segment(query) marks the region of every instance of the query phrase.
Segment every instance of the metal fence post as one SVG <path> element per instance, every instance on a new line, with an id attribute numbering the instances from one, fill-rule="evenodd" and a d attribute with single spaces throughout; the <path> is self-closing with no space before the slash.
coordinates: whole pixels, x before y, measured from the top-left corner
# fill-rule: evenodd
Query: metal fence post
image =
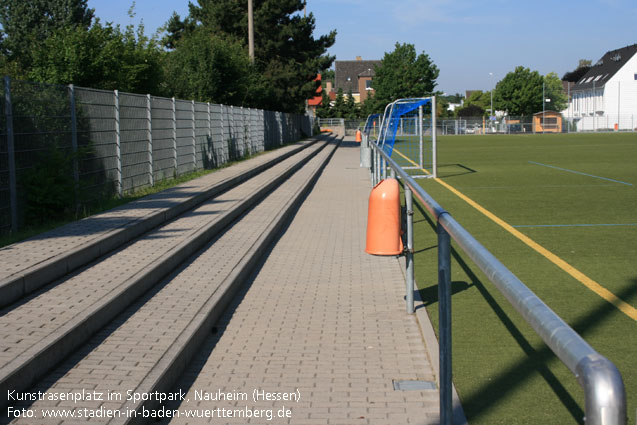
<path id="1" fill-rule="evenodd" d="M 440 218 L 446 213 L 442 213 L 438 218 L 437 230 L 438 242 L 438 292 L 439 314 L 439 353 L 440 369 L 439 373 L 440 379 L 440 421 L 441 425 L 451 425 L 452 415 L 452 355 L 451 332 L 451 293 L 450 236 L 440 223 Z"/>
<path id="2" fill-rule="evenodd" d="M 414 288 L 415 284 L 414 279 L 414 265 L 413 261 L 414 257 L 413 228 L 413 198 L 411 189 L 406 182 L 404 186 L 406 208 L 407 230 L 406 268 L 406 310 L 408 314 L 413 314 L 415 310 L 414 307 Z"/>
<path id="3" fill-rule="evenodd" d="M 174 173 L 175 178 L 178 173 L 178 169 L 177 146 L 177 136 L 176 113 L 176 101 L 174 97 L 172 99 L 172 118 L 173 140 L 173 153 Z"/>
<path id="4" fill-rule="evenodd" d="M 437 178 L 437 133 L 436 112 L 437 108 L 436 103 L 436 97 L 432 96 L 431 102 L 432 114 L 432 172 L 433 178 Z"/>
<path id="5" fill-rule="evenodd" d="M 15 147 L 13 121 L 11 94 L 11 84 L 9 75 L 4 77 L 5 101 L 5 109 L 7 136 L 7 150 L 8 160 L 9 182 L 9 190 L 11 218 L 11 232 L 17 232 L 18 228 L 17 194 L 15 154 Z"/>
<path id="6" fill-rule="evenodd" d="M 423 142 L 424 144 L 423 113 L 423 107 L 421 104 L 418 109 L 418 114 L 419 146 L 419 166 L 421 169 L 424 168 L 424 149 Z"/>
<path id="7" fill-rule="evenodd" d="M 372 171 L 371 175 L 372 179 L 372 186 L 375 186 L 377 183 L 376 179 L 377 167 L 377 155 L 375 147 L 372 151 L 372 167 L 371 171 Z"/>
<path id="8" fill-rule="evenodd" d="M 383 180 L 387 178 L 387 165 L 385 160 L 382 158 L 380 159 L 382 170 L 382 178 Z"/>
<path id="9" fill-rule="evenodd" d="M 380 176 L 379 172 L 380 168 L 379 163 L 379 157 L 378 149 L 374 149 L 374 161 L 373 180 L 373 184 L 374 186 L 378 184 L 380 179 L 379 176 Z"/>
<path id="10" fill-rule="evenodd" d="M 121 142 L 120 125 L 120 115 L 119 98 L 119 94 L 118 90 L 114 90 L 115 118 L 115 136 L 116 141 L 115 146 L 116 151 L 117 171 L 116 181 L 117 191 L 118 196 L 123 197 L 122 172 Z"/>
<path id="11" fill-rule="evenodd" d="M 75 97 L 74 84 L 69 84 L 70 107 L 71 129 L 71 141 L 73 156 L 73 175 L 75 184 L 75 188 L 76 204 L 79 200 L 78 194 L 79 186 L 79 170 L 77 153 L 78 151 L 77 126 L 76 108 Z"/>
<path id="12" fill-rule="evenodd" d="M 149 182 L 150 186 L 154 186 L 154 174 L 153 151 L 152 126 L 152 108 L 151 95 L 147 93 L 147 121 L 148 143 L 148 154 L 149 176 Z"/>
<path id="13" fill-rule="evenodd" d="M 192 153 L 193 167 L 193 171 L 197 169 L 196 156 L 196 134 L 195 111 L 195 101 L 191 99 L 191 115 L 192 137 Z"/>
<path id="14" fill-rule="evenodd" d="M 226 152 L 227 148 L 228 150 L 228 145 L 226 140 L 225 139 L 225 134 L 224 113 L 224 105 L 220 103 L 221 128 L 221 129 L 222 152 Z M 229 153 L 227 153 L 224 157 L 224 163 L 228 162 Z"/>

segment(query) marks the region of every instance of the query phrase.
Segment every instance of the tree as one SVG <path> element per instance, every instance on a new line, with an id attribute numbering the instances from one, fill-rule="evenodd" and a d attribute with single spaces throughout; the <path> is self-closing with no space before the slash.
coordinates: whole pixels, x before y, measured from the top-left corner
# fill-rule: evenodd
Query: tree
<path id="1" fill-rule="evenodd" d="M 494 94 L 494 107 L 506 111 L 511 115 L 530 115 L 542 111 L 543 107 L 547 110 L 561 111 L 566 107 L 567 101 L 561 82 L 556 73 L 552 72 L 542 77 L 538 72 L 519 66 L 513 72 L 509 72 L 496 86 Z M 545 99 L 550 99 L 549 104 L 545 103 Z"/>
<path id="2" fill-rule="evenodd" d="M 180 39 L 176 42 L 174 51 L 169 53 L 166 62 L 166 74 L 169 91 L 175 96 L 187 99 L 196 99 L 201 101 L 237 105 L 243 105 L 247 96 L 252 76 L 251 67 L 248 56 L 239 41 L 224 38 L 213 34 L 203 27 L 198 27 L 187 36 Z"/>
<path id="3" fill-rule="evenodd" d="M 342 118 L 345 116 L 346 110 L 346 104 L 345 99 L 342 88 L 339 88 L 335 99 L 334 104 L 331 109 L 333 110 L 331 114 L 333 117 Z"/>
<path id="4" fill-rule="evenodd" d="M 580 59 L 577 67 L 574 71 L 566 72 L 563 76 L 561 80 L 575 83 L 579 81 L 591 68 L 592 61 L 590 60 Z"/>
<path id="5" fill-rule="evenodd" d="M 62 28 L 77 27 L 87 30 L 90 26 L 94 16 L 94 9 L 87 8 L 87 0 L 1 0 L 0 5 L 0 23 L 2 27 L 0 48 L 3 54 L 7 56 L 9 62 L 17 62 L 21 69 L 28 69 L 32 63 L 33 57 L 31 49 L 46 40 Z"/>
<path id="6" fill-rule="evenodd" d="M 298 13 L 303 10 L 304 2 L 300 0 L 254 0 L 255 68 L 260 78 L 255 78 L 247 100 L 251 106 L 289 112 L 302 112 L 305 108 L 305 101 L 314 95 L 319 83 L 315 79 L 317 74 L 331 66 L 334 57 L 326 54 L 327 49 L 334 44 L 336 33 L 334 30 L 327 35 L 314 38 L 315 20 L 311 12 L 306 18 Z M 237 40 L 247 49 L 248 36 L 247 13 L 247 2 L 235 0 L 199 0 L 198 5 L 190 4 L 190 19 L 215 34 Z M 183 32 L 183 38 L 188 36 L 188 26 L 173 22 L 178 30 Z"/>
<path id="7" fill-rule="evenodd" d="M 350 119 L 355 119 L 359 117 L 359 108 L 355 101 L 351 91 L 351 89 L 345 99 L 345 108 L 343 118 Z"/>
<path id="8" fill-rule="evenodd" d="M 550 99 L 549 104 L 545 104 L 545 109 L 549 110 L 553 110 L 557 112 L 563 111 L 568 105 L 568 99 L 563 87 L 562 83 L 557 74 L 553 72 L 551 72 L 544 77 L 544 94 L 546 99 Z"/>
<path id="9" fill-rule="evenodd" d="M 321 104 L 317 107 L 316 114 L 319 118 L 333 118 L 332 112 L 332 108 L 331 108 L 329 95 L 327 93 L 325 89 L 320 92 L 322 97 Z"/>
<path id="10" fill-rule="evenodd" d="M 414 45 L 396 43 L 394 51 L 390 53 L 385 53 L 380 65 L 375 71 L 375 75 L 372 85 L 375 90 L 375 96 L 377 104 L 384 105 L 400 98 L 430 96 L 434 91 L 439 73 L 439 69 L 424 52 L 417 56 Z"/>
<path id="11" fill-rule="evenodd" d="M 511 115 L 530 115 L 542 110 L 542 91 L 543 77 L 536 71 L 532 71 L 528 68 L 518 66 L 513 72 L 509 72 L 501 81 L 497 83 L 494 95 L 494 107 L 500 110 L 506 111 Z"/>
<path id="12" fill-rule="evenodd" d="M 97 18 L 94 23 L 88 30 L 80 26 L 68 26 L 57 29 L 46 39 L 36 46 L 32 47 L 33 55 L 31 67 L 27 72 L 27 77 L 33 80 L 55 84 L 74 84 L 80 86 L 112 90 L 116 89 L 129 92 L 160 94 L 163 76 L 161 64 L 163 55 L 155 41 L 144 36 L 144 26 L 139 26 L 136 30 L 130 25 L 123 32 L 119 27 L 108 23 L 103 26 Z"/>
<path id="13" fill-rule="evenodd" d="M 482 110 L 486 111 L 491 109 L 491 91 L 484 92 L 480 90 L 477 90 L 472 92 L 468 99 L 467 98 L 464 104 L 465 106 L 474 105 L 479 106 Z"/>
<path id="14" fill-rule="evenodd" d="M 477 117 L 483 117 L 485 113 L 485 110 L 476 104 L 471 104 L 473 105 L 468 105 L 461 108 L 457 109 L 457 116 L 462 118 Z"/>

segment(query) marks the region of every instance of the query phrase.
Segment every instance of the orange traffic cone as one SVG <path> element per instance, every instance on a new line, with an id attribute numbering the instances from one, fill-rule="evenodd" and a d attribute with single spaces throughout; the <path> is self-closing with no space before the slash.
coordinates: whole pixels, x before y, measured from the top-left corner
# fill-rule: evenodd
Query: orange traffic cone
<path id="1" fill-rule="evenodd" d="M 363 142 L 362 141 L 362 138 L 361 131 L 359 130 L 356 131 L 356 136 L 355 141 L 359 143 Z"/>
<path id="2" fill-rule="evenodd" d="M 365 252 L 375 255 L 383 255 L 392 256 L 401 254 L 403 251 L 403 245 L 401 235 L 400 202 L 400 194 L 399 185 L 396 179 L 390 178 L 382 181 L 372 189 L 369 200 L 368 209 L 367 238 Z"/>

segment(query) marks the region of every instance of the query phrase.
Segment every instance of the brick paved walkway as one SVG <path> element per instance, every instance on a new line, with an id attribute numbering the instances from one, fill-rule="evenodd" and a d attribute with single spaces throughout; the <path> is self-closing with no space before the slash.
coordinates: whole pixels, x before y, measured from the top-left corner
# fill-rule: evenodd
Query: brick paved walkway
<path id="1" fill-rule="evenodd" d="M 366 170 L 359 168 L 359 151 L 357 145 L 345 143 L 336 153 L 285 233 L 272 250 L 260 271 L 220 320 L 217 334 L 210 337 L 181 381 L 180 388 L 188 391 L 187 402 L 171 407 L 182 411 L 224 408 L 250 411 L 252 415 L 266 414 L 270 408 L 275 418 L 267 423 L 314 424 L 438 424 L 438 390 L 394 391 L 393 380 L 436 381 L 416 318 L 405 313 L 403 276 L 397 259 L 370 256 L 364 253 L 369 179 Z M 254 389 L 275 393 L 295 393 L 298 401 L 277 400 L 253 402 Z M 219 398 L 219 392 L 234 394 L 240 400 L 245 393 L 248 400 L 224 401 L 195 400 L 204 391 L 212 398 Z M 264 418 L 209 419 L 210 423 L 265 423 Z M 174 424 L 201 423 L 202 419 L 195 420 L 182 418 L 172 420 Z M 287 413 L 292 419 L 277 419 L 276 415 Z"/>
<path id="2" fill-rule="evenodd" d="M 165 372 L 164 362 L 169 361 L 172 349 L 181 349 L 188 329 L 202 313 L 204 303 L 210 298 L 216 297 L 228 276 L 246 256 L 265 227 L 275 220 L 280 211 L 302 184 L 312 176 L 317 168 L 330 152 L 331 148 L 322 151 L 291 178 L 282 184 L 262 202 L 253 208 L 227 231 L 209 243 L 207 249 L 203 249 L 144 296 L 129 307 L 126 311 L 97 334 L 84 346 L 47 376 L 32 390 L 60 394 L 67 392 L 97 391 L 102 394 L 120 394 L 124 398 L 117 400 L 83 400 L 79 403 L 72 401 L 42 400 L 26 406 L 36 412 L 37 419 L 23 418 L 14 420 L 15 424 L 51 423 L 51 418 L 42 418 L 42 410 L 71 409 L 113 409 L 124 412 L 129 403 L 124 399 L 127 391 L 149 394 L 155 389 L 148 387 L 147 378 Z M 94 417 L 90 423 L 109 423 L 108 417 Z M 236 189 L 221 195 L 218 199 L 228 195 L 239 196 Z M 71 419 L 55 423 L 77 423 Z M 265 173 L 276 172 L 277 165 Z M 257 184 L 251 181 L 245 184 Z"/>

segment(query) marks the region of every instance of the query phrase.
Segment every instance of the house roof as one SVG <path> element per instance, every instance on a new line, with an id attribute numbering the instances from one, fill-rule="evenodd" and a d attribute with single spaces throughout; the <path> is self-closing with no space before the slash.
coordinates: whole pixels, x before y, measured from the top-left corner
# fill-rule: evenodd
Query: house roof
<path id="1" fill-rule="evenodd" d="M 573 91 L 577 91 L 603 87 L 637 52 L 637 44 L 607 52 L 598 62 L 594 64 L 591 68 L 572 88 Z"/>
<path id="2" fill-rule="evenodd" d="M 358 77 L 373 77 L 375 72 L 375 66 L 380 66 L 381 62 L 380 60 L 357 60 L 353 61 L 335 61 L 335 90 L 342 89 L 345 95 L 349 92 L 355 93 L 359 93 L 358 82 Z"/>
<path id="3" fill-rule="evenodd" d="M 535 116 L 543 116 L 541 115 L 548 116 L 557 116 L 562 115 L 558 112 L 550 110 L 547 110 L 543 112 L 541 111 L 534 114 L 532 115 Z"/>

